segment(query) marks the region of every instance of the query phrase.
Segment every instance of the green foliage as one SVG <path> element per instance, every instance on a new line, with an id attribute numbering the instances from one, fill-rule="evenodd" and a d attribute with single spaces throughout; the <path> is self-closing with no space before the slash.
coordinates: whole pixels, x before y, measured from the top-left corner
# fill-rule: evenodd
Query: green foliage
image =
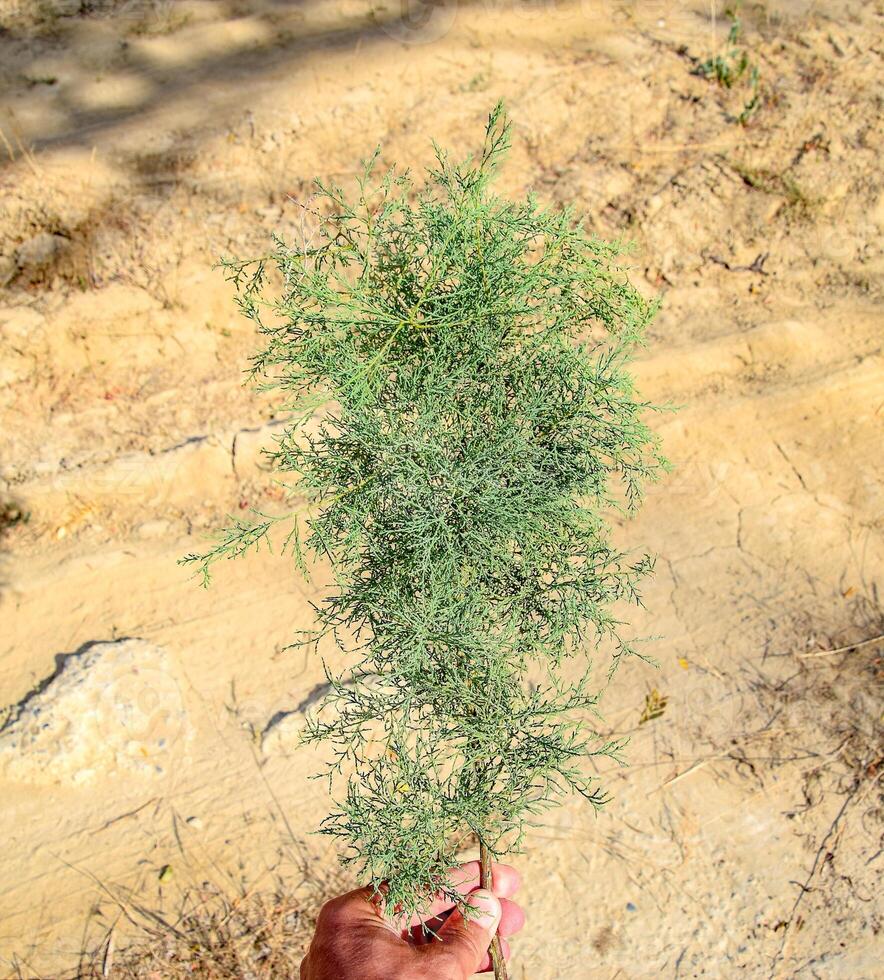
<path id="1" fill-rule="evenodd" d="M 741 33 L 740 21 L 734 17 L 728 33 L 726 50 L 701 63 L 697 66 L 696 73 L 705 78 L 714 80 L 723 87 L 730 88 L 742 77 L 749 67 L 749 58 L 747 52 L 736 47 Z"/>
<path id="2" fill-rule="evenodd" d="M 737 46 L 742 32 L 740 20 L 733 14 L 729 14 L 732 20 L 724 51 L 696 65 L 694 73 L 706 79 L 713 80 L 723 88 L 732 89 L 743 76 L 748 78 L 750 93 L 738 115 L 732 120 L 744 126 L 761 105 L 760 73 L 758 65 L 752 63 L 746 49 Z"/>
<path id="3" fill-rule="evenodd" d="M 640 601 L 638 583 L 653 565 L 648 555 L 633 559 L 613 546 L 603 513 L 637 506 L 644 483 L 664 466 L 626 366 L 656 308 L 632 287 L 617 261 L 625 247 L 586 235 L 572 213 L 543 210 L 532 197 L 514 203 L 492 195 L 488 183 L 510 140 L 500 105 L 491 113 L 481 156 L 456 165 L 440 149 L 424 189 L 392 171 L 373 184 L 373 159 L 367 166 L 354 204 L 337 187 L 318 185 L 324 200 L 319 239 L 308 248 L 276 241 L 271 255 L 252 262 L 224 262 L 243 311 L 257 323 L 265 343 L 251 365 L 254 379 L 280 388 L 297 414 L 271 456 L 311 511 L 303 543 L 312 556 L 330 560 L 336 582 L 316 611 L 319 628 L 310 643 L 331 635 L 352 660 L 346 676 L 328 674 L 330 693 L 310 721 L 306 737 L 331 746 L 331 785 L 346 784 L 322 830 L 343 840 L 373 884 L 389 881 L 388 900 L 407 913 L 421 908 L 429 890 L 449 889 L 447 873 L 459 844 L 474 834 L 495 854 L 518 846 L 526 825 L 564 793 L 574 789 L 598 808 L 606 795 L 586 769 L 589 756 L 619 757 L 621 742 L 600 739 L 591 722 L 600 693 L 591 683 L 589 655 L 599 647 L 611 653 L 610 671 L 636 648 L 620 636 L 615 603 Z M 207 554 L 187 556 L 207 576 L 212 563 L 266 541 L 272 522 L 300 519 L 297 512 L 233 524 Z M 270 287 L 272 268 L 282 277 L 281 292 Z"/>

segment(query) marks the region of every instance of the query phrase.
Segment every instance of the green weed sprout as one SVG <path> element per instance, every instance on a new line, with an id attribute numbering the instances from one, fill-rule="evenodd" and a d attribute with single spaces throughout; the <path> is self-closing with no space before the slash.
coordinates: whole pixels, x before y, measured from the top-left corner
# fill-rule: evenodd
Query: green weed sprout
<path id="1" fill-rule="evenodd" d="M 730 89 L 748 73 L 748 79 L 750 94 L 739 114 L 731 118 L 739 124 L 745 126 L 760 106 L 762 97 L 759 65 L 751 63 L 749 53 L 744 49 L 737 47 L 742 35 L 741 23 L 734 13 L 729 13 L 732 22 L 728 33 L 725 50 L 696 65 L 693 73 L 708 80 L 714 80 L 719 86 Z"/>
<path id="2" fill-rule="evenodd" d="M 622 637 L 614 607 L 623 600 L 640 603 L 639 582 L 653 567 L 650 556 L 631 557 L 613 546 L 604 514 L 635 509 L 645 484 L 665 466 L 628 371 L 628 360 L 657 309 L 632 287 L 617 260 L 626 247 L 587 235 L 571 211 L 544 211 L 532 196 L 516 203 L 492 195 L 488 185 L 511 136 L 501 105 L 490 114 L 481 156 L 456 164 L 439 148 L 423 189 L 416 191 L 407 173 L 373 177 L 377 154 L 365 167 L 354 204 L 336 187 L 319 184 L 320 235 L 311 246 L 295 247 L 275 237 L 272 253 L 258 260 L 223 262 L 243 312 L 257 324 L 265 346 L 253 357 L 252 378 L 284 391 L 292 419 L 270 456 L 303 509 L 233 521 L 207 553 L 187 556 L 208 582 L 211 564 L 270 541 L 273 525 L 288 524 L 287 549 L 303 567 L 306 553 L 330 563 L 335 582 L 316 609 L 317 627 L 309 643 L 330 635 L 350 659 L 345 675 L 328 672 L 329 694 L 308 721 L 305 739 L 326 742 L 333 752 L 328 777 L 341 792 L 321 831 L 337 837 L 375 889 L 386 881 L 386 902 L 406 915 L 422 911 L 431 892 L 453 893 L 449 872 L 463 843 L 477 838 L 486 875 L 490 858 L 517 848 L 539 814 L 573 789 L 599 808 L 607 796 L 587 769 L 590 756 L 620 759 L 622 742 L 602 738 L 592 725 L 600 692 L 591 683 L 589 654 L 604 648 L 612 671 L 636 646 Z M 497 949 L 497 976 L 506 975 Z"/>

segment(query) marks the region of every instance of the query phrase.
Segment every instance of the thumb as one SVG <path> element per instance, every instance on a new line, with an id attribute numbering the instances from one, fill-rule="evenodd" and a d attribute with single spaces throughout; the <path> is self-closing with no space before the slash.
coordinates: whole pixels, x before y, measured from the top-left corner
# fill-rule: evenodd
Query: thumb
<path id="1" fill-rule="evenodd" d="M 467 910 L 466 916 L 456 907 L 438 931 L 439 942 L 426 947 L 434 959 L 451 961 L 457 970 L 453 976 L 461 976 L 465 980 L 479 970 L 485 960 L 492 939 L 500 922 L 502 912 L 500 900 L 490 890 L 480 889 L 468 894 L 466 902 Z"/>

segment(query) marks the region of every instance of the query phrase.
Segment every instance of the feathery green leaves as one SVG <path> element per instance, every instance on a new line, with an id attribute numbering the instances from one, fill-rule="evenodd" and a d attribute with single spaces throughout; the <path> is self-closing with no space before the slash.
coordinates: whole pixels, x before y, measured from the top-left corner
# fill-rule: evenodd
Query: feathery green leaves
<path id="1" fill-rule="evenodd" d="M 440 149 L 424 188 L 416 192 L 408 176 L 389 172 L 374 183 L 372 157 L 352 204 L 338 187 L 319 185 L 325 206 L 316 243 L 296 247 L 276 238 L 271 254 L 255 262 L 225 261 L 244 313 L 256 321 L 265 343 L 251 365 L 256 382 L 277 386 L 299 411 L 272 453 L 274 463 L 309 506 L 304 545 L 311 554 L 329 559 L 336 580 L 317 610 L 318 636 L 331 635 L 352 658 L 347 676 L 329 676 L 330 693 L 309 723 L 306 739 L 325 741 L 334 751 L 329 777 L 346 788 L 322 830 L 342 839 L 374 885 L 388 881 L 388 901 L 408 914 L 422 908 L 430 891 L 451 888 L 447 878 L 459 842 L 474 833 L 496 854 L 517 846 L 528 823 L 565 793 L 577 790 L 596 808 L 606 798 L 585 765 L 589 755 L 619 757 L 621 743 L 599 739 L 591 723 L 598 697 L 590 681 L 589 656 L 601 643 L 613 651 L 612 667 L 634 649 L 619 636 L 615 604 L 640 601 L 639 582 L 653 564 L 647 556 L 633 558 L 613 547 L 604 513 L 638 505 L 644 484 L 664 466 L 628 370 L 628 360 L 656 309 L 631 286 L 618 261 L 625 247 L 587 235 L 571 211 L 546 211 L 533 199 L 509 202 L 490 193 L 489 183 L 510 142 L 510 130 L 500 105 L 491 113 L 480 157 L 454 165 Z M 254 523 L 237 521 L 206 554 L 188 556 L 208 578 L 209 565 L 266 539 L 273 518 L 257 514 Z M 280 274 L 283 289 L 274 291 L 268 269 Z"/>

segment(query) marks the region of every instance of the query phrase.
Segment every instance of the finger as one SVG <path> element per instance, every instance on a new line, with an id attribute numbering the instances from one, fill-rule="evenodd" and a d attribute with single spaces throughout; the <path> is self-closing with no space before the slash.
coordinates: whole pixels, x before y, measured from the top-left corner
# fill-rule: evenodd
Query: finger
<path id="1" fill-rule="evenodd" d="M 467 918 L 458 908 L 454 910 L 438 932 L 439 942 L 421 948 L 429 956 L 459 970 L 463 976 L 469 976 L 478 971 L 486 956 L 492 938 L 496 932 L 502 915 L 501 902 L 491 891 L 479 888 L 468 895 L 466 903 L 468 914 Z"/>
<path id="2" fill-rule="evenodd" d="M 402 938 L 412 945 L 423 945 L 435 941 L 438 932 L 450 914 L 451 910 L 423 920 L 417 924 L 402 931 Z"/>
<path id="3" fill-rule="evenodd" d="M 506 937 L 514 935 L 522 929 L 525 923 L 526 916 L 524 910 L 517 904 L 506 899 L 501 899 L 502 914 L 497 932 L 499 936 Z"/>
<path id="4" fill-rule="evenodd" d="M 382 909 L 382 898 L 369 887 L 354 890 L 329 901 L 320 910 L 319 919 L 335 926 L 345 925 L 350 926 L 359 923 L 388 924 Z"/>
<path id="5" fill-rule="evenodd" d="M 461 898 L 465 898 L 468 893 L 479 887 L 480 879 L 480 867 L 478 861 L 471 861 L 452 869 L 449 873 L 450 884 L 454 890 Z M 431 917 L 436 916 L 453 908 L 457 903 L 455 899 L 445 894 L 436 894 L 424 914 L 413 916 L 409 924 L 412 928 Z"/>
<path id="6" fill-rule="evenodd" d="M 419 924 L 403 931 L 402 937 L 412 945 L 424 945 L 436 941 L 436 937 L 450 914 L 450 911 L 425 920 Z M 501 898 L 502 913 L 496 934 L 502 937 L 506 937 L 514 935 L 524 927 L 526 917 L 523 909 L 517 903 Z"/>
<path id="7" fill-rule="evenodd" d="M 517 870 L 509 865 L 496 863 L 492 867 L 492 883 L 491 890 L 500 898 L 511 898 L 518 890 L 521 884 L 521 876 Z M 463 898 L 480 886 L 480 866 L 478 861 L 469 861 L 450 871 L 450 881 L 456 893 Z M 438 915 L 454 907 L 456 901 L 451 896 L 438 894 L 433 900 L 423 915 L 412 917 L 409 923 L 410 927 L 416 926 L 430 917 Z"/>
<path id="8" fill-rule="evenodd" d="M 482 973 L 491 972 L 493 969 L 493 963 L 491 957 L 490 952 L 487 952 L 483 960 L 482 964 L 477 972 Z M 505 960 L 509 961 L 511 954 L 511 948 L 505 939 L 500 939 L 501 950 Z"/>
<path id="9" fill-rule="evenodd" d="M 509 865 L 495 862 L 491 864 L 492 879 L 490 889 L 499 897 L 512 897 L 518 890 L 521 885 L 521 876 L 515 868 Z M 480 886 L 480 865 L 478 861 L 470 861 L 451 871 L 451 882 L 459 892 L 464 895 Z"/>
<path id="10" fill-rule="evenodd" d="M 395 964 L 410 953 L 408 948 L 390 928 L 386 920 L 373 900 L 375 894 L 371 888 L 362 888 L 332 899 L 323 906 L 319 913 L 311 942 L 301 968 L 302 980 L 314 977 L 337 977 L 345 975 L 344 966 L 369 959 Z"/>

